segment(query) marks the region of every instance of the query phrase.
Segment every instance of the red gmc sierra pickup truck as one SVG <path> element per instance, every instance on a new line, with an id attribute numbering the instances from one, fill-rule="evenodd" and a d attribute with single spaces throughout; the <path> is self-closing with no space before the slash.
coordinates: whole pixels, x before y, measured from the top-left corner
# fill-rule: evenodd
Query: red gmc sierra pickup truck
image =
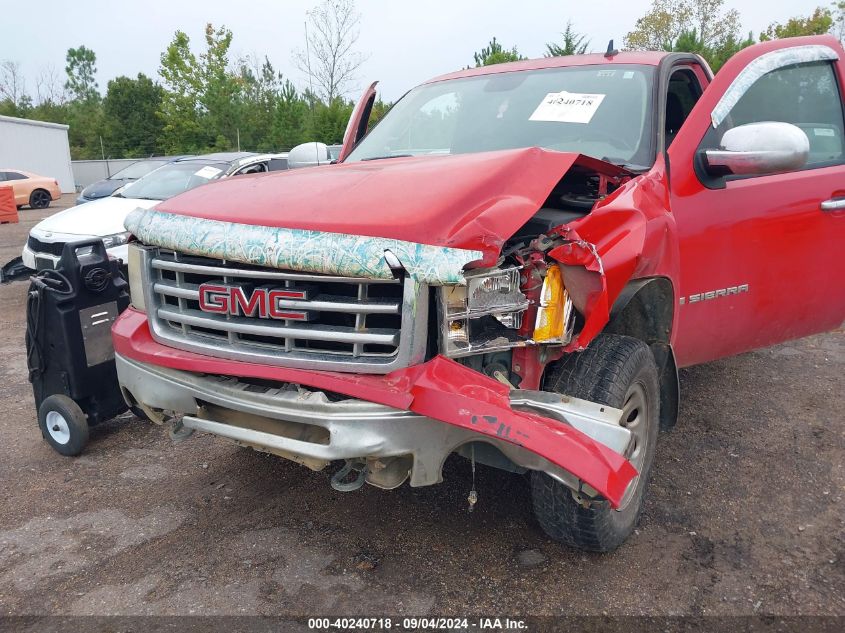
<path id="1" fill-rule="evenodd" d="M 375 83 L 352 112 L 340 156 L 332 165 L 209 184 L 130 215 L 125 224 L 134 237 L 128 257 L 132 303 L 112 328 L 118 373 L 125 399 L 154 420 L 221 436 L 319 470 L 343 460 L 331 485 L 349 491 L 367 483 L 386 489 L 439 483 L 449 454 L 530 476 L 531 499 L 540 525 L 551 537 L 579 548 L 606 551 L 617 547 L 633 530 L 640 514 L 659 430 L 673 426 L 679 406 L 678 368 L 836 328 L 845 320 L 845 148 L 842 96 L 845 52 L 834 37 L 822 36 L 769 41 L 738 52 L 715 77 L 701 57 L 684 53 L 622 52 L 532 60 L 466 70 L 433 79 L 411 90 L 368 132 Z M 326 147 L 310 143 L 293 150 L 290 165 L 317 160 Z"/>

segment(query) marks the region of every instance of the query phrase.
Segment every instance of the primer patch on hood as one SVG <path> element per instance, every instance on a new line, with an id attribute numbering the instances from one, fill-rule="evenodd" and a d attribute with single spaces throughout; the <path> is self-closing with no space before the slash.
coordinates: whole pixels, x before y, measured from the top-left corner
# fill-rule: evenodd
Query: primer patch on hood
<path id="1" fill-rule="evenodd" d="M 249 225 L 167 213 L 152 209 L 137 208 L 126 217 L 125 228 L 146 244 L 168 248 L 185 253 L 280 269 L 336 275 L 383 279 L 391 279 L 393 275 L 384 258 L 385 251 L 389 250 L 399 259 L 408 274 L 420 282 L 434 285 L 464 282 L 463 269 L 468 263 L 483 258 L 480 251 L 428 245 L 386 238 L 350 235 L 318 231 Z"/>

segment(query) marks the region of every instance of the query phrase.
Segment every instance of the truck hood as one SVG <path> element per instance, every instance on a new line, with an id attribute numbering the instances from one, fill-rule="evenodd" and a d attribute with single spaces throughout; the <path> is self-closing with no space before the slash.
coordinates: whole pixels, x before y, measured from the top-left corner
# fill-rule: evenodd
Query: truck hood
<path id="1" fill-rule="evenodd" d="M 124 222 L 128 214 L 139 207 L 147 209 L 161 202 L 154 200 L 113 197 L 106 197 L 66 209 L 47 218 L 38 223 L 34 228 L 34 233 L 52 232 L 72 235 L 99 236 L 111 235 L 125 231 Z"/>
<path id="2" fill-rule="evenodd" d="M 433 246 L 480 251 L 486 265 L 494 263 L 504 241 L 513 235 L 542 205 L 557 182 L 576 163 L 612 177 L 630 173 L 612 164 L 575 153 L 566 153 L 533 148 L 458 155 L 432 155 L 348 163 L 283 172 L 277 174 L 231 178 L 193 189 L 158 205 L 157 211 L 226 223 L 383 238 Z"/>

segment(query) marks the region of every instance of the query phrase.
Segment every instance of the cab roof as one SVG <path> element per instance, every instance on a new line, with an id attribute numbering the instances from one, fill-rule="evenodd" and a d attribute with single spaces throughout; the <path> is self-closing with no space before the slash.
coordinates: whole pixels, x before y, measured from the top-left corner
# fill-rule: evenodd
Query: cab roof
<path id="1" fill-rule="evenodd" d="M 671 54 L 663 51 L 626 51 L 607 56 L 603 53 L 539 58 L 466 69 L 442 75 L 429 80 L 424 83 L 431 83 L 453 79 L 501 73 L 562 67 L 595 65 L 628 64 L 658 66 L 664 58 Z"/>

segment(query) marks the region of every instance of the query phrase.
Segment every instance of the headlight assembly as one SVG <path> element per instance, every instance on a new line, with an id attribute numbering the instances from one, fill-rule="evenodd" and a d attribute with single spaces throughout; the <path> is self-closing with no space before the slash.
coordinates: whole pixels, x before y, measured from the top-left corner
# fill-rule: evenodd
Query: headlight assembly
<path id="1" fill-rule="evenodd" d="M 567 344 L 571 338 L 574 319 L 572 302 L 564 286 L 560 268 L 552 263 L 546 271 L 541 293 L 536 303 L 536 312 L 531 312 L 535 327 L 526 334 L 523 328 L 523 321 L 530 304 L 529 300 L 520 288 L 520 268 L 495 269 L 466 275 L 466 286 L 445 286 L 440 290 L 441 334 L 441 351 L 447 356 L 458 357 L 536 344 Z"/>
<path id="2" fill-rule="evenodd" d="M 477 315 L 492 313 L 500 313 L 504 310 L 523 309 L 527 306 L 527 300 L 519 288 L 519 268 L 510 268 L 481 275 L 467 277 L 467 306 L 470 314 Z"/>
<path id="3" fill-rule="evenodd" d="M 102 240 L 106 249 L 108 249 L 125 244 L 127 243 L 131 235 L 131 232 L 123 232 L 102 237 Z"/>
<path id="4" fill-rule="evenodd" d="M 444 353 L 453 357 L 464 356 L 482 351 L 512 347 L 518 340 L 516 331 L 521 327 L 523 314 L 529 304 L 527 297 L 520 291 L 520 268 L 513 267 L 505 269 L 498 269 L 466 275 L 467 282 L 465 286 L 446 286 L 441 289 L 440 305 L 442 313 L 441 338 Z"/>

